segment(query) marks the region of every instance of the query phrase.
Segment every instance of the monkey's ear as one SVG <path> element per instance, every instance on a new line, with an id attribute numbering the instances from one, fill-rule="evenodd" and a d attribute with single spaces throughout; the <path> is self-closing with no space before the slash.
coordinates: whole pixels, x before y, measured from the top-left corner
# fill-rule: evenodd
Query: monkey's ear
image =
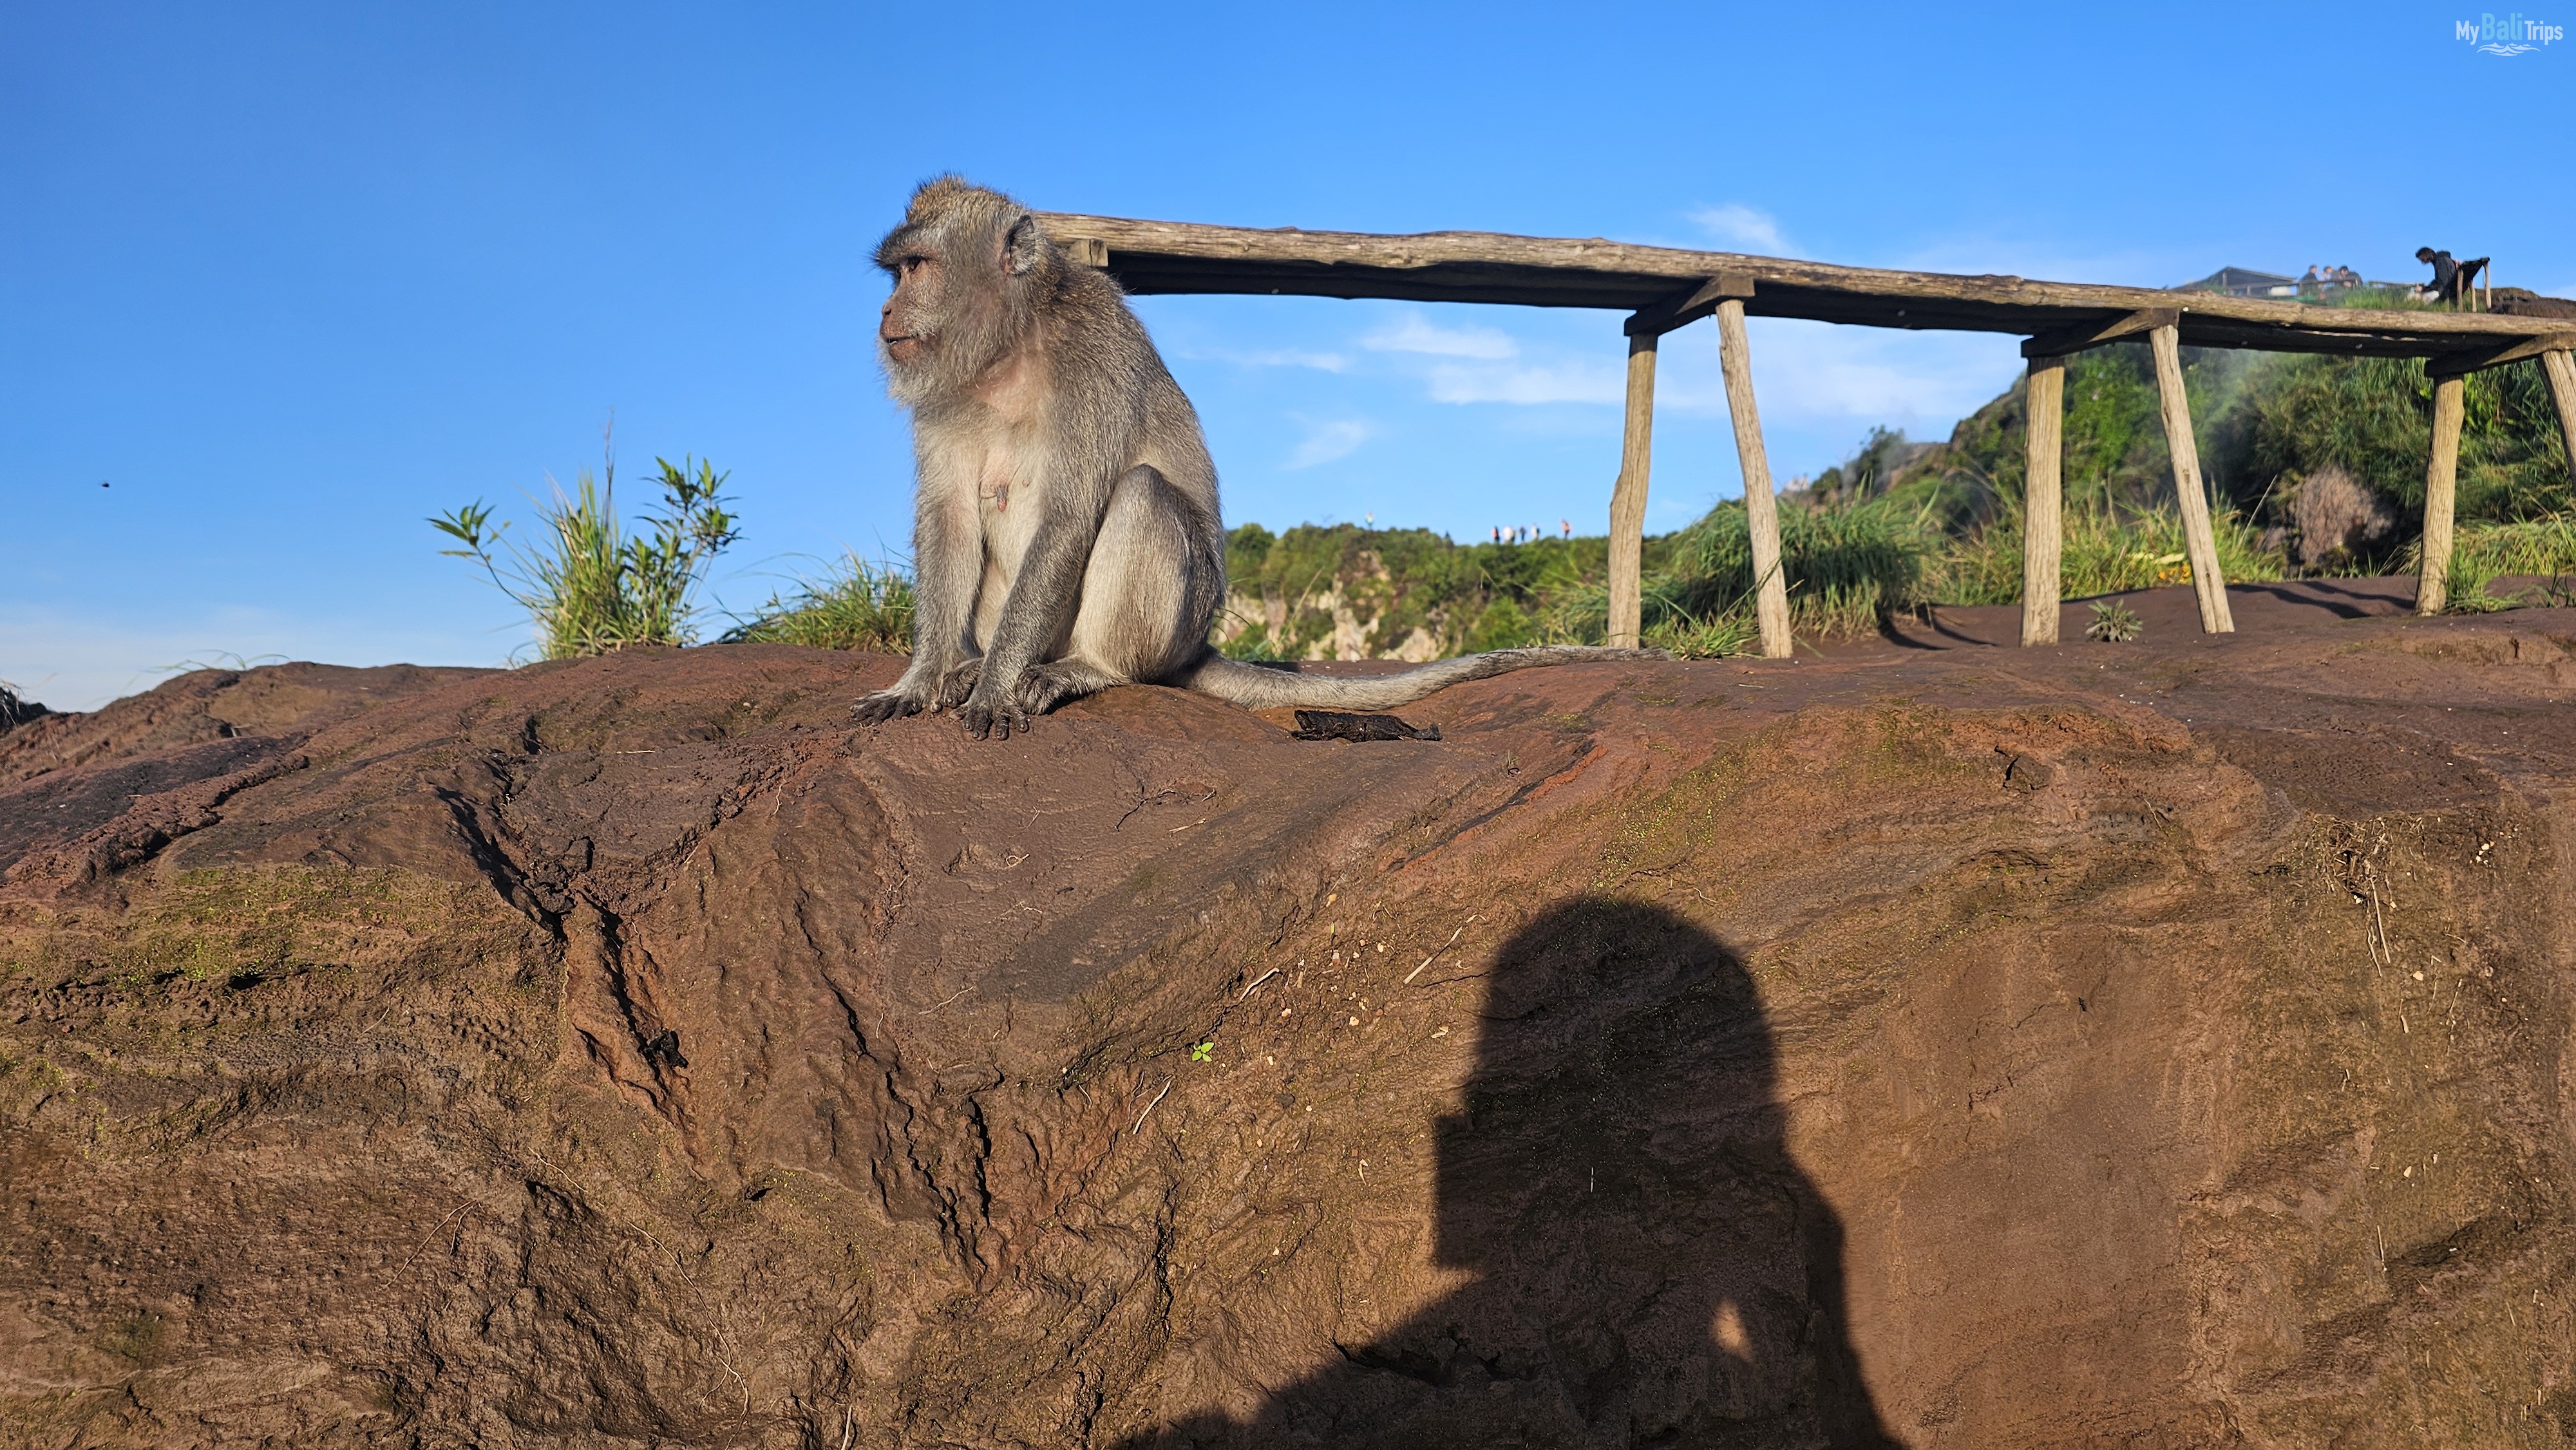
<path id="1" fill-rule="evenodd" d="M 1043 245 L 1043 238 L 1033 215 L 1024 212 L 1011 225 L 1002 240 L 1000 262 L 1005 272 L 1014 276 L 1025 275 L 1038 264 Z"/>

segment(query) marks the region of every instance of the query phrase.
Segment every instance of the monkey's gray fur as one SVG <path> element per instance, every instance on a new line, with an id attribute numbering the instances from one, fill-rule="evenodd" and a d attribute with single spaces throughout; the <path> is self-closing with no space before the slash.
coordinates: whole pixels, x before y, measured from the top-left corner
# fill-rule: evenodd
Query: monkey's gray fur
<path id="1" fill-rule="evenodd" d="M 1330 678 L 1229 661 L 1208 643 L 1211 622 L 1227 591 L 1216 476 L 1195 414 L 1112 279 L 1069 259 L 1019 203 L 947 175 L 922 185 L 874 258 L 896 280 L 878 331 L 891 393 L 913 410 L 917 474 L 914 657 L 902 677 L 853 707 L 862 722 L 955 708 L 973 737 L 1006 736 L 1060 703 L 1116 684 L 1149 682 L 1197 690 L 1239 705 L 1384 710 L 1453 684 L 1533 666 L 1610 659 L 1666 658 L 1662 651 L 1559 646 L 1498 651 L 1439 662 L 1391 676 Z"/>

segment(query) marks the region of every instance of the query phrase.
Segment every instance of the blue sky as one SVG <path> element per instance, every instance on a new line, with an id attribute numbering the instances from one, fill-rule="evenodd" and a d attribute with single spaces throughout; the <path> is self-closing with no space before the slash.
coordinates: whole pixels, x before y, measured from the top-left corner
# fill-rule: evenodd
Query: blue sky
<path id="1" fill-rule="evenodd" d="M 629 480 L 656 454 L 700 453 L 729 469 L 747 532 L 715 583 L 735 609 L 844 549 L 899 554 L 910 518 L 907 432 L 877 378 L 870 334 L 883 285 L 862 260 L 918 179 L 953 168 L 1041 207 L 1160 218 L 1383 231 L 1474 228 L 1719 247 L 1854 262 L 2165 286 L 2230 263 L 2289 271 L 2322 262 L 2404 277 L 2421 242 L 2495 256 L 2498 281 L 2576 294 L 2567 166 L 2576 44 L 2500 59 L 2453 38 L 2468 11 L 2431 6 L 1567 7 L 993 7 L 553 5 L 72 6 L 0 1 L 0 676 L 57 707 L 88 708 L 196 659 L 497 663 L 528 638 L 524 622 L 421 521 L 478 496 L 524 516 L 523 496 L 594 462 L 611 412 Z M 1618 316 L 1271 298 L 1149 298 L 1137 304 L 1208 425 L 1231 524 L 1364 519 L 1476 536 L 1505 521 L 1601 530 L 1618 455 Z M 1784 478 L 1833 463 L 1877 423 L 1935 437 L 2015 375 L 2013 339 L 1755 322 L 1754 361 L 1775 469 Z M 1667 339 L 1650 529 L 1674 528 L 1740 487 L 1706 324 Z"/>

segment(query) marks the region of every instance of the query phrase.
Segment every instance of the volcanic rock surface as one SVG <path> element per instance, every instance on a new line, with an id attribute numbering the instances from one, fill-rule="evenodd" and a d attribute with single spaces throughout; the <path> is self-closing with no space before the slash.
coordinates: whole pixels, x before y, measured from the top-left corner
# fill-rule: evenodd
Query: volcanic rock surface
<path id="1" fill-rule="evenodd" d="M 284 668 L 191 675 L 92 715 L 44 716 L 0 740 L 0 1446 L 2558 1446 L 2576 1438 L 2576 612 L 2394 619 L 2389 594 L 2337 585 L 2238 592 L 2238 636 L 2199 639 L 2181 590 L 2154 597 L 2141 644 L 1988 649 L 2009 613 L 1944 612 L 1823 659 L 1562 667 L 1460 686 L 1400 713 L 1439 741 L 1301 743 L 1276 719 L 1162 688 L 1114 689 L 994 743 L 938 718 L 853 730 L 846 706 L 901 662 L 773 646 L 650 651 L 501 672 Z"/>

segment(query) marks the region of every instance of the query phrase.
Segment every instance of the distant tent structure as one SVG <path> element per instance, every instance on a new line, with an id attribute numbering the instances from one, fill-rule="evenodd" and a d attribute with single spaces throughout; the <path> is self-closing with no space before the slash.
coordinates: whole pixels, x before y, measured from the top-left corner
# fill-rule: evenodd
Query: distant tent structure
<path id="1" fill-rule="evenodd" d="M 2209 292 L 2238 297 L 2273 298 L 2295 298 L 2300 295 L 2301 285 L 2297 277 L 2228 266 L 2202 279 L 2182 284 L 2172 290 Z"/>

